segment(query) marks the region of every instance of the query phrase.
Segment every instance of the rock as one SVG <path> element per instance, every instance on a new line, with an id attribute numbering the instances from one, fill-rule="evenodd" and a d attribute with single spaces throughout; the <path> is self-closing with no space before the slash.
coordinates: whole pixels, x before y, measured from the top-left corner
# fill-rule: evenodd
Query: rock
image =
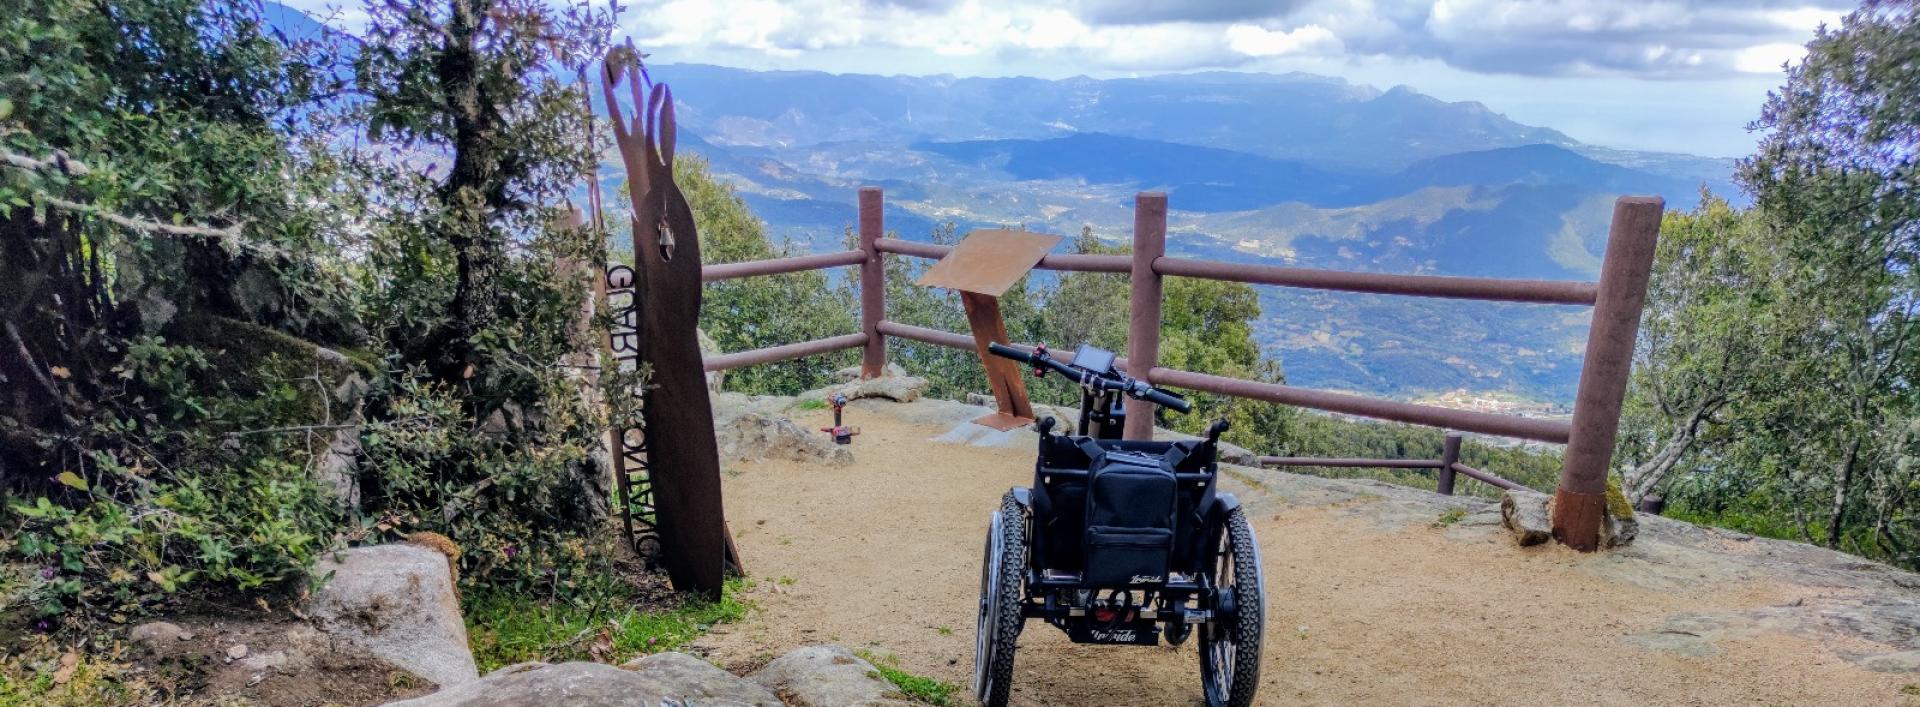
<path id="1" fill-rule="evenodd" d="M 853 454 L 846 446 L 834 444 L 824 433 L 812 432 L 802 428 L 788 418 L 757 412 L 747 412 L 716 423 L 716 438 L 721 458 L 728 461 L 744 461 L 766 459 L 780 459 L 845 467 L 853 463 Z"/>
<path id="2" fill-rule="evenodd" d="M 538 661 L 528 661 L 504 666 L 488 673 L 483 679 L 490 679 L 547 667 L 549 663 Z"/>
<path id="3" fill-rule="evenodd" d="M 638 658 L 620 666 L 658 684 L 660 692 L 694 704 L 730 704 L 777 707 L 783 704 L 769 688 L 740 678 L 687 653 L 667 652 Z"/>
<path id="4" fill-rule="evenodd" d="M 968 405 L 984 407 L 997 411 L 998 407 L 998 403 L 996 398 L 990 394 L 985 394 L 973 392 L 966 393 L 964 403 Z"/>
<path id="5" fill-rule="evenodd" d="M 149 652 L 156 652 L 177 641 L 186 640 L 192 636 L 177 625 L 167 622 L 158 621 L 141 624 L 135 627 L 129 632 L 129 641 L 133 646 Z"/>
<path id="6" fill-rule="evenodd" d="M 1550 498 L 1545 494 L 1529 490 L 1508 490 L 1501 500 L 1501 510 L 1503 523 L 1513 535 L 1517 543 L 1522 547 L 1542 544 L 1552 539 L 1552 528 L 1549 512 Z"/>
<path id="7" fill-rule="evenodd" d="M 889 376 L 865 380 L 848 385 L 844 391 L 850 400 L 870 398 L 881 398 L 903 403 L 909 403 L 918 399 L 930 384 L 926 378 L 908 376 Z"/>
<path id="8" fill-rule="evenodd" d="M 1920 650 L 1910 650 L 1864 657 L 1854 662 L 1872 671 L 1892 673 L 1920 673 Z"/>
<path id="9" fill-rule="evenodd" d="M 423 697 L 389 703 L 389 707 L 522 707 L 531 705 L 545 707 L 612 707 L 617 706 L 652 707 L 663 704 L 675 696 L 658 691 L 660 686 L 648 678 L 614 666 L 587 662 L 569 662 L 509 672 L 505 669 L 496 671 L 484 679 L 469 681 Z"/>
<path id="10" fill-rule="evenodd" d="M 828 400 L 837 394 L 843 394 L 851 401 L 865 399 L 882 399 L 902 403 L 910 403 L 919 399 L 929 385 L 927 379 L 910 376 L 888 376 L 877 378 L 841 383 L 802 393 L 798 397 L 802 400 Z"/>
<path id="11" fill-rule="evenodd" d="M 331 577 L 311 598 L 304 610 L 322 631 L 364 647 L 371 654 L 443 687 L 473 682 L 478 676 L 446 557 L 433 549 L 407 544 L 350 548 L 337 559 L 327 558 L 316 564 L 314 574 Z"/>
<path id="12" fill-rule="evenodd" d="M 245 644 L 237 644 L 227 648 L 226 655 L 229 660 L 239 660 L 247 657 L 250 648 Z"/>
<path id="13" fill-rule="evenodd" d="M 834 371 L 835 378 L 841 382 L 853 382 L 861 379 L 862 368 L 859 364 Z M 896 363 L 889 361 L 882 372 L 882 377 L 905 377 L 909 374 Z"/>
<path id="14" fill-rule="evenodd" d="M 719 355 L 723 352 L 717 343 L 701 329 L 696 328 L 696 332 L 699 348 L 703 358 L 710 358 Z M 711 371 L 705 373 L 707 386 L 711 393 L 720 393 L 723 386 L 725 371 Z"/>
<path id="15" fill-rule="evenodd" d="M 844 648 L 833 646 L 811 646 L 793 650 L 773 661 L 751 676 L 751 680 L 773 691 L 788 704 L 813 705 L 906 707 L 912 703 L 898 698 L 902 695 L 869 663 Z"/>

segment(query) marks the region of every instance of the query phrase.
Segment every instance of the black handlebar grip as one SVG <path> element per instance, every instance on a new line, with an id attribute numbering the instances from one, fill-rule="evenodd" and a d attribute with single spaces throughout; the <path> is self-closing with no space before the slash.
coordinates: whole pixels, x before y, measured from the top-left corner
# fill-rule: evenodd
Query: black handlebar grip
<path id="1" fill-rule="evenodd" d="M 1180 413 L 1188 413 L 1191 409 L 1191 404 L 1187 400 L 1158 389 L 1150 388 L 1138 397 L 1144 400 Z"/>
<path id="2" fill-rule="evenodd" d="M 1029 364 L 1033 363 L 1032 355 L 1015 348 L 995 342 L 989 342 L 988 351 L 994 355 Z"/>

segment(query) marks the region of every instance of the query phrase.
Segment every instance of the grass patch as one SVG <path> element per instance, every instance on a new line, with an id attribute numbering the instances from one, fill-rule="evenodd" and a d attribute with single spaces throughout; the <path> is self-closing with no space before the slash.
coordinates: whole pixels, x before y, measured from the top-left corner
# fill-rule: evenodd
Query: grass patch
<path id="1" fill-rule="evenodd" d="M 1439 515 L 1437 519 L 1433 522 L 1431 527 L 1436 528 L 1443 528 L 1448 527 L 1462 520 L 1466 515 L 1465 509 L 1461 508 L 1450 508 Z"/>
<path id="2" fill-rule="evenodd" d="M 805 398 L 799 400 L 792 405 L 793 409 L 810 411 L 824 409 L 828 407 L 827 403 L 823 400 L 811 398 Z"/>
<path id="3" fill-rule="evenodd" d="M 915 701 L 940 707 L 948 707 L 959 704 L 955 698 L 960 688 L 955 684 L 912 674 L 898 667 L 898 658 L 894 655 L 879 656 L 862 649 L 857 654 L 874 665 L 877 671 L 901 692 Z"/>
<path id="4" fill-rule="evenodd" d="M 640 598 L 609 584 L 581 592 L 578 597 L 537 600 L 512 591 L 488 590 L 474 592 L 464 601 L 471 646 L 481 674 L 503 666 L 530 661 L 594 660 L 618 664 L 637 656 L 670 650 L 686 644 L 718 624 L 739 621 L 752 606 L 738 597 L 748 586 L 738 579 L 728 581 L 719 601 L 690 601 L 668 606 L 638 606 Z"/>

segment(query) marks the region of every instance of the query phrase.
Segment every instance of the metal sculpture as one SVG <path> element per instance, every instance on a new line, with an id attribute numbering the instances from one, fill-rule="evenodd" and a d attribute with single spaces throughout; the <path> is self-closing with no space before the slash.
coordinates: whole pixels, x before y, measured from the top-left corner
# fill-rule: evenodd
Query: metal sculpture
<path id="1" fill-rule="evenodd" d="M 631 318 L 638 363 L 651 373 L 643 392 L 641 441 L 651 488 L 663 563 L 675 588 L 717 598 L 726 575 L 740 573 L 740 565 L 726 527 L 712 412 L 696 333 L 702 286 L 699 242 L 690 206 L 672 178 L 676 129 L 671 91 L 665 84 L 652 84 L 641 68 L 639 55 L 629 46 L 608 52 L 601 85 L 627 175 L 632 214 L 634 267 Z M 614 88 L 625 80 L 637 115 L 630 120 L 624 117 Z"/>

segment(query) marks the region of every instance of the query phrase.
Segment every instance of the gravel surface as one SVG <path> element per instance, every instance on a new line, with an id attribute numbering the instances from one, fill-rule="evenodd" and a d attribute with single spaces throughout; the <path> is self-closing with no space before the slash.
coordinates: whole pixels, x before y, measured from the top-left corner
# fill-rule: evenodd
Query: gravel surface
<path id="1" fill-rule="evenodd" d="M 1920 674 L 1899 671 L 1919 649 L 1920 585 L 1915 576 L 1826 551 L 1653 519 L 1635 547 L 1605 555 L 1580 555 L 1553 545 L 1521 549 L 1511 543 L 1491 503 L 1372 483 L 1328 480 L 1269 471 L 1234 469 L 1224 486 L 1248 503 L 1263 550 L 1269 606 L 1260 704 L 1621 704 L 1920 705 Z M 902 669 L 965 686 L 970 679 L 981 542 L 990 513 L 1006 488 L 1030 482 L 1032 433 L 973 435 L 958 427 L 983 409 L 936 401 L 902 404 L 862 402 L 847 420 L 863 429 L 852 445 L 855 463 L 842 468 L 782 460 L 729 464 L 725 489 L 729 520 L 755 586 L 750 595 L 759 610 L 699 643 L 719 665 L 744 669 L 806 644 L 835 643 L 897 656 Z M 1076 646 L 1050 626 L 1028 621 L 1016 659 L 1015 704 L 1188 705 L 1201 700 L 1195 649 Z M 827 411 L 800 411 L 793 418 L 805 430 L 826 425 Z"/>

